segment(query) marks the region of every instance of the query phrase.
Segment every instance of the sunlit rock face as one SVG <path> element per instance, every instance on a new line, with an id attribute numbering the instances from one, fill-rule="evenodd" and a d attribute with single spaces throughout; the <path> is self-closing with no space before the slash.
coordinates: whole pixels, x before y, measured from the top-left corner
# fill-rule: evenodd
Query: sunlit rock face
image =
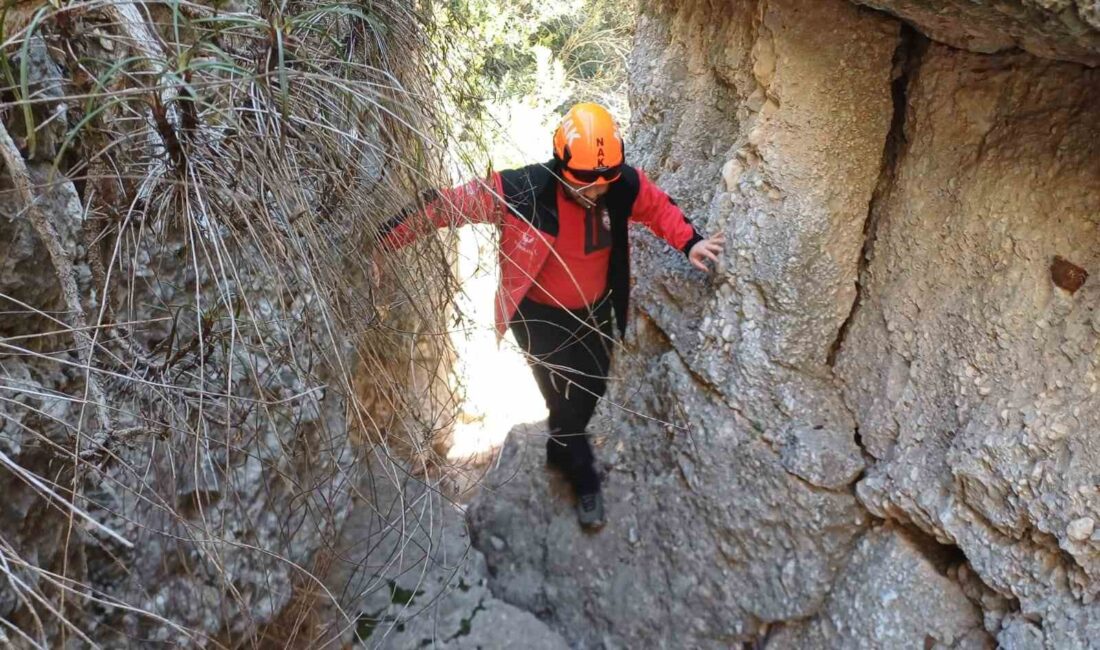
<path id="1" fill-rule="evenodd" d="M 958 545 L 981 578 L 998 592 L 1018 599 L 1021 612 L 1040 621 L 1052 647 L 1079 647 L 1095 640 L 1100 610 L 1091 601 L 1100 588 L 1099 536 L 1092 531 L 1100 516 L 1097 470 L 1100 453 L 1100 401 L 1097 366 L 1100 361 L 1100 285 L 1090 278 L 1076 289 L 1052 272 L 1055 258 L 1095 274 L 1100 262 L 1100 71 L 1020 54 L 986 56 L 933 44 L 920 55 L 909 84 L 903 139 L 891 181 L 876 202 L 872 219 L 877 226 L 860 302 L 836 365 L 872 461 L 856 493 L 874 515 L 907 520 L 946 543 Z"/>
<path id="2" fill-rule="evenodd" d="M 1100 638 L 1098 453 L 1100 333 L 1100 73 L 1087 67 L 1095 53 L 1086 3 L 878 3 L 912 21 L 839 0 L 835 2 L 642 3 L 632 60 L 632 158 L 676 198 L 703 231 L 727 233 L 730 245 L 714 277 L 707 279 L 647 232 L 634 233 L 633 323 L 614 370 L 616 380 L 599 422 L 610 524 L 599 536 L 584 536 L 540 461 L 541 441 L 527 433 L 510 442 L 493 483 L 471 511 L 476 544 L 486 553 L 496 595 L 540 615 L 578 647 L 719 647 L 766 639 L 777 647 L 1084 647 Z M 949 38 L 945 33 L 992 34 L 1010 17 L 1009 46 Z M 935 4 L 936 23 L 916 10 Z M 1057 28 L 1041 15 L 1063 16 Z"/>

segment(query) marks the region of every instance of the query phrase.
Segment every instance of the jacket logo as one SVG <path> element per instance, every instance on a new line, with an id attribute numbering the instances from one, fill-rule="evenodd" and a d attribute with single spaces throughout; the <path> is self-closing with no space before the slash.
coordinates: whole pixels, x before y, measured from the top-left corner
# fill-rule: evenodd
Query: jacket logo
<path id="1" fill-rule="evenodd" d="M 606 206 L 601 205 L 586 211 L 585 220 L 585 240 L 584 251 L 586 255 L 612 247 L 612 236 L 610 231 L 611 221 L 609 212 Z"/>
<path id="2" fill-rule="evenodd" d="M 518 243 L 519 248 L 525 251 L 530 251 L 532 245 L 536 241 L 533 235 L 525 232 L 522 235 Z"/>

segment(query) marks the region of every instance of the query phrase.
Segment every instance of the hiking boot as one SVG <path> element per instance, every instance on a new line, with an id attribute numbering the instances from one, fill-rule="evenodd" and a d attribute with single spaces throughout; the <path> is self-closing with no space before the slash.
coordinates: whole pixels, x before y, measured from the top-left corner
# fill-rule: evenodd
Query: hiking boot
<path id="1" fill-rule="evenodd" d="M 603 527 L 605 523 L 604 506 L 601 492 L 597 490 L 596 492 L 578 495 L 577 505 L 578 519 L 582 528 L 592 531 L 598 530 Z"/>
<path id="2" fill-rule="evenodd" d="M 600 480 L 593 463 L 589 461 L 575 464 L 573 468 L 572 481 L 577 501 L 577 509 L 579 522 L 582 527 L 589 530 L 597 530 L 603 526 L 605 522 L 603 501 L 600 485 Z"/>

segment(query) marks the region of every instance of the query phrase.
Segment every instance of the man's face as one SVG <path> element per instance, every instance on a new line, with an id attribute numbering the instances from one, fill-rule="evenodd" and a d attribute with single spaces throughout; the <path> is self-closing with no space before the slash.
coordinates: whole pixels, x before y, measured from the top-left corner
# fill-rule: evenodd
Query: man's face
<path id="1" fill-rule="evenodd" d="M 568 196 L 585 207 L 593 207 L 603 195 L 609 191 L 610 187 L 610 183 L 600 184 L 580 185 L 563 179 L 562 181 L 566 188 Z"/>

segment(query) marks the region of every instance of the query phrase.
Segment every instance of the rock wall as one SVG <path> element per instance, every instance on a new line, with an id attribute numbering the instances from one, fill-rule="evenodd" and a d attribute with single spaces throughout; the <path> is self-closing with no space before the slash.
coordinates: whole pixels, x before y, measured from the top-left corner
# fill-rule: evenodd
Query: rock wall
<path id="1" fill-rule="evenodd" d="M 634 233 L 634 325 L 618 357 L 601 424 L 610 526 L 596 536 L 583 535 L 539 467 L 539 444 L 518 436 L 506 450 L 499 488 L 481 498 L 470 515 L 478 547 L 486 554 L 496 595 L 537 613 L 578 647 L 725 647 L 744 641 L 784 647 L 1090 647 L 1098 642 L 1096 442 L 1100 296 L 1094 277 L 1100 267 L 1100 76 L 1084 64 L 1096 62 L 1094 11 L 1084 3 L 870 2 L 903 18 L 840 1 L 763 0 L 749 3 L 642 2 L 632 62 L 632 155 L 708 232 L 726 231 L 729 250 L 709 280 L 646 232 Z"/>
<path id="2" fill-rule="evenodd" d="M 945 543 L 958 545 L 982 580 L 1001 594 L 1018 599 L 1022 613 L 1039 621 L 1052 647 L 1076 647 L 1097 639 L 1100 556 L 1092 528 L 1100 516 L 1096 469 L 1100 445 L 1100 399 L 1096 374 L 1100 356 L 1100 291 L 1093 278 L 1074 291 L 1062 287 L 1052 268 L 1056 257 L 1095 273 L 1100 264 L 1100 71 L 1018 54 L 982 56 L 934 44 L 920 57 L 909 86 L 903 141 L 890 182 L 874 203 L 875 236 L 861 281 L 863 295 L 836 363 L 872 463 L 856 492 L 873 515 L 909 521 Z"/>
<path id="3" fill-rule="evenodd" d="M 348 426 L 368 430 L 372 444 L 384 439 L 383 418 L 401 421 L 422 394 L 405 390 L 407 400 L 349 408 L 355 366 L 363 364 L 381 390 L 414 385 L 427 391 L 442 372 L 409 377 L 410 357 L 435 371 L 450 358 L 361 333 L 379 323 L 379 297 L 368 288 L 366 254 L 379 224 L 408 200 L 406 170 L 421 183 L 435 177 L 421 136 L 433 130 L 430 110 L 415 114 L 421 92 L 402 84 L 421 75 L 423 31 L 405 2 L 372 3 L 370 18 L 307 2 L 279 8 L 289 39 L 278 43 L 278 64 L 264 42 L 285 32 L 268 28 L 269 8 L 234 2 L 232 15 L 195 3 L 183 8 L 112 2 L 75 9 L 25 2 L 3 16 L 5 69 L 34 93 L 35 103 L 23 105 L 8 81 L 0 86 L 0 405 L 0 647 L 213 647 L 313 645 L 293 620 L 279 620 L 290 604 L 325 599 L 313 593 L 366 468 L 356 463 Z M 447 260 L 438 246 L 405 265 L 416 289 L 403 291 L 389 323 L 439 331 Z M 407 170 L 391 162 L 416 148 L 424 168 Z M 268 84 L 267 72 L 283 78 L 283 93 Z M 417 121 L 418 135 L 404 130 L 397 120 Z M 162 78 L 156 66 L 164 60 L 174 72 Z M 404 55 L 397 65 L 389 58 L 390 47 Z"/>
<path id="4" fill-rule="evenodd" d="M 1005 52 L 1018 48 L 1042 57 L 1080 62 L 1093 66 L 1100 64 L 1100 6 L 1093 0 L 920 0 L 854 0 L 864 5 L 891 12 L 916 25 L 931 38 L 956 48 L 983 53 Z"/>
<path id="5" fill-rule="evenodd" d="M 345 613 L 355 617 L 341 623 L 340 648 L 357 641 L 366 647 L 390 650 L 427 647 L 454 650 L 502 650 L 522 639 L 523 647 L 535 650 L 566 650 L 565 640 L 533 615 L 495 597 L 489 590 L 488 569 L 483 554 L 470 546 L 469 533 L 461 512 L 437 489 L 377 453 L 365 459 L 368 470 L 357 487 L 353 509 L 334 544 L 334 561 L 326 581 Z"/>
<path id="6" fill-rule="evenodd" d="M 0 641 L 21 641 L 20 629 L 43 648 L 66 637 L 84 644 L 120 645 L 135 639 L 189 646 L 249 637 L 289 602 L 317 550 L 336 535 L 350 501 L 340 478 L 353 458 L 346 441 L 345 404 L 334 359 L 349 358 L 346 341 L 334 349 L 303 267 L 284 275 L 273 291 L 273 270 L 263 249 L 212 235 L 210 245 L 237 260 L 231 278 L 186 260 L 190 248 L 186 234 L 160 223 L 135 232 L 112 260 L 112 272 L 125 280 L 113 286 L 97 285 L 92 260 L 103 250 L 85 237 L 95 226 L 74 183 L 45 162 L 29 165 L 37 206 L 60 235 L 61 246 L 70 252 L 92 324 L 100 312 L 92 368 L 87 371 L 69 330 L 73 316 L 61 299 L 56 264 L 26 216 L 24 200 L 0 180 L 0 238 L 14 272 L 0 277 L 0 293 L 14 318 L 4 320 L 4 349 L 0 353 L 0 459 L 0 523 L 5 570 L 0 578 L 0 618 L 14 626 Z M 308 373 L 285 362 L 287 344 L 318 352 Z M 89 396 L 89 375 L 100 380 L 103 401 Z M 235 308 L 251 325 L 232 335 Z M 103 429 L 94 413 L 105 407 L 112 427 Z M 65 505 L 71 493 L 77 506 Z"/>

